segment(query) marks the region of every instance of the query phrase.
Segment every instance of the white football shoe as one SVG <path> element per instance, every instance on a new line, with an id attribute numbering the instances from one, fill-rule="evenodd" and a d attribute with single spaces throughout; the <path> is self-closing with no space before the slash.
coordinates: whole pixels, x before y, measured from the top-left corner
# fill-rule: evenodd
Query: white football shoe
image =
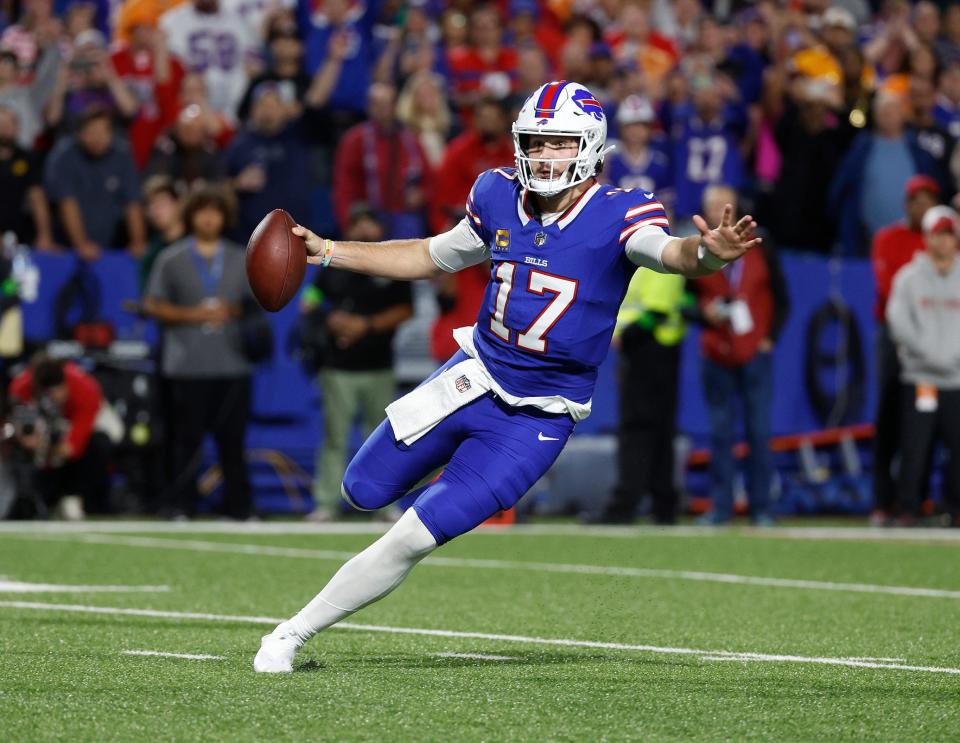
<path id="1" fill-rule="evenodd" d="M 260 649 L 257 653 L 253 662 L 254 670 L 259 673 L 292 673 L 294 657 L 302 644 L 293 631 L 288 622 L 284 621 L 277 626 L 271 633 L 263 636 Z"/>

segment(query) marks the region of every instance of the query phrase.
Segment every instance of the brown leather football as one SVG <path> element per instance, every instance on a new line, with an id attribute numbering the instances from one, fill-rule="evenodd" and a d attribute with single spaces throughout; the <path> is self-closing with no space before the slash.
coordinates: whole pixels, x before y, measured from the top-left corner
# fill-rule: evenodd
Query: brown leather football
<path id="1" fill-rule="evenodd" d="M 248 281 L 257 300 L 264 309 L 275 312 L 285 307 L 297 293 L 304 278 L 307 262 L 307 253 L 305 241 L 290 231 L 297 224 L 284 209 L 275 209 L 266 215 L 253 232 L 248 242 L 246 250 L 246 270 Z"/>

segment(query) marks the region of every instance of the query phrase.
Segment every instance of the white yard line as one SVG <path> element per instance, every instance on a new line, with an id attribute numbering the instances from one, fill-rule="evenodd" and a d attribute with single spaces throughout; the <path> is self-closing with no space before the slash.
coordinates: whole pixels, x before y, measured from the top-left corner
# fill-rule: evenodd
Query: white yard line
<path id="1" fill-rule="evenodd" d="M 134 656 L 154 656 L 161 657 L 178 658 L 196 660 L 226 660 L 226 656 L 220 656 L 204 654 L 187 654 L 166 652 L 146 650 L 127 650 L 122 652 L 123 655 Z"/>
<path id="2" fill-rule="evenodd" d="M 0 593 L 126 593 L 130 592 L 137 593 L 156 593 L 169 592 L 171 587 L 164 585 L 86 585 L 64 584 L 31 583 L 4 579 L 0 579 Z"/>
<path id="3" fill-rule="evenodd" d="M 911 665 L 895 663 L 875 663 L 844 658 L 754 653 L 750 652 L 727 651 L 557 638 L 420 628 L 382 626 L 344 622 L 336 625 L 331 629 L 420 636 L 488 640 L 494 642 L 640 652 L 656 654 L 682 655 L 719 660 L 740 660 L 801 663 L 960 675 L 960 668 Z M 280 618 L 175 611 L 16 601 L 0 601 L 0 607 L 55 612 L 76 612 L 118 616 L 128 616 L 244 623 L 262 625 L 274 625 L 284 620 Z"/>
<path id="4" fill-rule="evenodd" d="M 477 535 L 493 536 L 504 535 L 529 536 L 600 537 L 633 539 L 641 537 L 707 537 L 742 534 L 757 538 L 772 539 L 780 538 L 839 541 L 904 542 L 918 544 L 960 545 L 960 529 L 920 528 L 915 529 L 899 528 L 879 529 L 863 527 L 782 527 L 761 530 L 744 527 L 721 528 L 689 526 L 660 527 L 648 526 L 595 526 L 577 525 L 523 524 L 521 525 L 484 527 L 475 531 Z M 390 524 L 368 522 L 352 523 L 313 524 L 301 522 L 269 522 L 247 523 L 200 521 L 177 523 L 162 521 L 86 521 L 78 523 L 62 522 L 0 522 L 0 534 L 65 533 L 247 534 L 278 535 L 355 534 L 379 534 L 386 530 Z"/>
<path id="5" fill-rule="evenodd" d="M 933 588 L 806 580 L 694 571 L 536 562 L 430 556 L 422 564 L 435 567 L 522 571 L 693 581 L 783 588 L 892 595 L 931 598 L 960 599 L 960 591 Z M 188 540 L 96 534 L 79 534 L 69 536 L 47 537 L 89 543 L 149 548 L 326 560 L 345 560 L 354 556 L 356 552 L 277 547 L 273 546 L 196 540 Z"/>
<path id="6" fill-rule="evenodd" d="M 443 658 L 470 659 L 496 661 L 507 661 L 520 660 L 516 657 L 497 655 L 473 653 L 441 652 L 439 653 L 430 653 L 434 657 Z"/>

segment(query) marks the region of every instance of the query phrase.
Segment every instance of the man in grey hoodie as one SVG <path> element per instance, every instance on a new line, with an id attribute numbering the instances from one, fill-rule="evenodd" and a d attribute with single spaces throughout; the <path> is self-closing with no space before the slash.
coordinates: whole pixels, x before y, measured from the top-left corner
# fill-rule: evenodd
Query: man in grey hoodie
<path id="1" fill-rule="evenodd" d="M 927 210 L 922 222 L 926 251 L 919 253 L 896 275 L 886 311 L 888 326 L 902 360 L 903 403 L 900 490 L 901 501 L 918 517 L 926 463 L 933 445 L 939 439 L 947 453 L 944 475 L 944 500 L 952 525 L 960 527 L 960 261 L 957 256 L 960 239 L 960 215 L 945 205 Z"/>

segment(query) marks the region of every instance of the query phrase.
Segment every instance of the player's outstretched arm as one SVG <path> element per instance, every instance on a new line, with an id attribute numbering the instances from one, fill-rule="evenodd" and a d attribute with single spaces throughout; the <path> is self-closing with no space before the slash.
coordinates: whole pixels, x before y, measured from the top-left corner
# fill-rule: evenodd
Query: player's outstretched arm
<path id="1" fill-rule="evenodd" d="M 292 232 L 306 241 L 309 263 L 324 265 L 325 254 L 331 254 L 327 265 L 359 273 L 399 280 L 415 280 L 435 277 L 442 272 L 431 257 L 429 250 L 429 239 L 417 239 L 371 242 L 330 241 L 318 236 L 306 228 L 299 225 L 292 228 Z"/>
<path id="2" fill-rule="evenodd" d="M 713 273 L 725 264 L 738 259 L 751 249 L 760 245 L 763 239 L 753 236 L 757 224 L 749 214 L 734 223 L 733 219 L 734 213 L 732 205 L 728 204 L 725 208 L 720 225 L 711 230 L 701 215 L 694 216 L 693 220 L 700 233 L 682 238 L 674 238 L 667 243 L 661 255 L 662 264 L 667 270 L 693 278 Z"/>

